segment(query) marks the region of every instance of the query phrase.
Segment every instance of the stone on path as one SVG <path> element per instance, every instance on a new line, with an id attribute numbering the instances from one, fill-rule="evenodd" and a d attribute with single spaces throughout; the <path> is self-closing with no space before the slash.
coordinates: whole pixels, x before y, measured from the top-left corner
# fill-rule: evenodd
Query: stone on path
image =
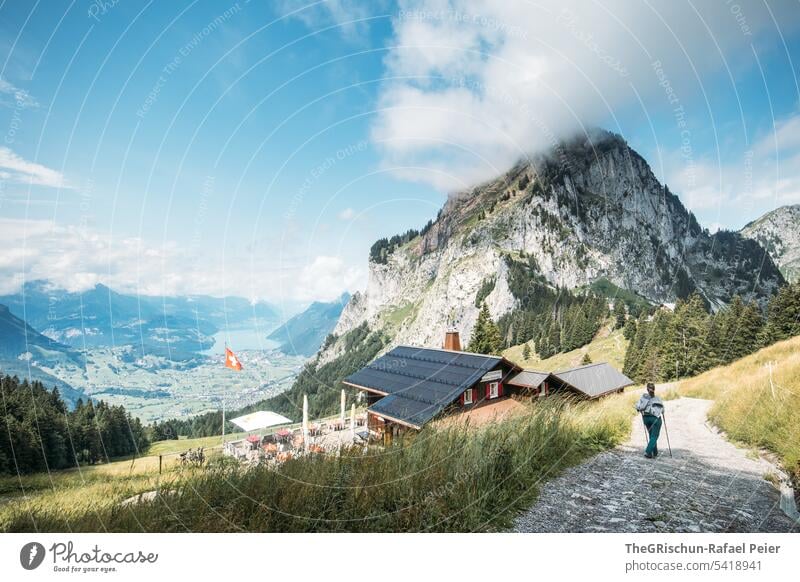
<path id="1" fill-rule="evenodd" d="M 515 520 L 514 532 L 570 532 L 593 531 L 629 532 L 785 532 L 800 531 L 800 525 L 785 515 L 781 509 L 781 492 L 763 476 L 781 472 L 771 461 L 753 455 L 727 441 L 706 419 L 712 401 L 688 398 L 666 401 L 666 419 L 674 457 L 669 457 L 666 435 L 663 429 L 659 440 L 659 457 L 654 460 L 643 458 L 645 435 L 640 418 L 635 416 L 630 440 L 613 450 L 605 452 L 543 484 L 537 503 Z"/>

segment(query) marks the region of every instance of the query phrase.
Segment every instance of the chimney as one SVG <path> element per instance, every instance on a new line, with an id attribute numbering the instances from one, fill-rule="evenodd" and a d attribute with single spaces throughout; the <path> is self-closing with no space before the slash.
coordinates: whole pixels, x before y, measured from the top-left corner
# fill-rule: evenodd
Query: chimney
<path id="1" fill-rule="evenodd" d="M 460 337 L 458 331 L 450 331 L 446 333 L 443 349 L 451 351 L 461 351 Z"/>

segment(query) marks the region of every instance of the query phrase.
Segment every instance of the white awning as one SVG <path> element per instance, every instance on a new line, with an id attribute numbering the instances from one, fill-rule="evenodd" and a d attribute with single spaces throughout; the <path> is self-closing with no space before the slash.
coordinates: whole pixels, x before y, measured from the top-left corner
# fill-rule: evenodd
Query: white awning
<path id="1" fill-rule="evenodd" d="M 232 419 L 231 422 L 248 432 L 278 425 L 291 423 L 291 420 L 281 415 L 271 411 L 258 411 Z"/>

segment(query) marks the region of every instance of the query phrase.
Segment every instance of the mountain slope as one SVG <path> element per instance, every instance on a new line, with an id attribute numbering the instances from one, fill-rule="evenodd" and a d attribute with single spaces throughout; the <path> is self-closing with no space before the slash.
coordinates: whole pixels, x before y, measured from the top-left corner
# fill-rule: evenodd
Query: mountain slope
<path id="1" fill-rule="evenodd" d="M 582 362 L 585 355 L 589 356 L 592 362 L 607 362 L 619 370 L 623 369 L 626 350 L 629 342 L 625 339 L 621 330 L 610 330 L 610 325 L 606 325 L 597 336 L 589 343 L 572 351 L 559 353 L 547 359 L 541 359 L 533 352 L 529 359 L 525 359 L 523 353 L 523 345 L 513 346 L 503 351 L 503 355 L 507 358 L 523 367 L 549 371 L 557 371 L 579 366 Z"/>
<path id="2" fill-rule="evenodd" d="M 743 236 L 756 241 L 766 249 L 787 280 L 794 281 L 800 278 L 800 204 L 796 205 L 784 206 L 771 211 L 754 221 L 746 225 L 740 232 Z"/>
<path id="3" fill-rule="evenodd" d="M 52 357 L 59 354 L 77 362 L 79 357 L 66 346 L 37 332 L 23 321 L 11 313 L 8 307 L 0 304 L 0 357 L 7 358 L 17 358 L 28 352 L 36 355 Z"/>
<path id="4" fill-rule="evenodd" d="M 718 367 L 679 383 L 679 394 L 695 398 L 707 398 L 715 401 L 708 418 L 731 438 L 749 445 L 757 449 L 768 449 L 779 456 L 785 469 L 790 472 L 796 489 L 800 482 L 800 407 L 793 405 L 776 406 L 776 402 L 787 403 L 794 402 L 800 386 L 800 335 L 771 345 L 726 366 Z"/>
<path id="5" fill-rule="evenodd" d="M 340 336 L 366 321 L 371 328 L 384 330 L 397 343 L 440 346 L 446 328 L 455 328 L 467 340 L 477 317 L 479 299 L 487 301 L 493 319 L 514 311 L 535 285 L 572 289 L 590 285 L 601 277 L 654 303 L 670 303 L 697 291 L 713 310 L 722 307 L 736 294 L 762 302 L 785 281 L 761 246 L 737 233 L 721 232 L 711 236 L 673 194 L 658 182 L 645 160 L 616 135 L 598 129 L 590 135 L 561 143 L 549 153 L 520 163 L 500 178 L 449 199 L 437 218 L 419 233 L 383 241 L 371 254 L 367 291 L 353 295 L 334 332 Z M 337 357 L 344 350 L 336 343 L 321 353 L 322 362 Z"/>
<path id="6" fill-rule="evenodd" d="M 349 293 L 344 293 L 341 297 L 329 303 L 321 302 L 314 302 L 307 309 L 291 318 L 269 335 L 269 339 L 281 342 L 280 350 L 286 354 L 310 356 L 317 352 L 325 339 L 335 327 L 342 311 L 350 298 Z"/>
<path id="7" fill-rule="evenodd" d="M 49 389 L 57 385 L 65 400 L 71 405 L 80 397 L 84 396 L 82 392 L 73 388 L 69 384 L 54 377 L 38 368 L 37 364 L 45 364 L 50 367 L 62 364 L 82 367 L 80 355 L 63 345 L 37 332 L 23 321 L 12 314 L 6 305 L 0 305 L 0 372 L 5 375 L 15 375 L 25 379 L 41 380 Z"/>

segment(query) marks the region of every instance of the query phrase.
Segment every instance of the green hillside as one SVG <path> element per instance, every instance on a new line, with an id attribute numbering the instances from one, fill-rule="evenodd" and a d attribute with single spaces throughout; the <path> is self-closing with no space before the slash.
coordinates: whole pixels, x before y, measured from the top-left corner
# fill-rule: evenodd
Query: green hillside
<path id="1" fill-rule="evenodd" d="M 531 368 L 546 371 L 556 371 L 580 365 L 587 353 L 593 362 L 607 362 L 617 369 L 622 370 L 628 342 L 623 336 L 622 330 L 611 330 L 607 323 L 600 331 L 592 342 L 580 348 L 564 353 L 560 353 L 545 359 L 540 359 L 532 348 L 531 355 L 527 360 L 523 356 L 524 344 L 511 347 L 503 352 L 504 356 L 514 362 L 526 368 Z"/>
<path id="2" fill-rule="evenodd" d="M 726 366 L 721 366 L 679 383 L 678 391 L 681 395 L 715 400 L 709 415 L 710 420 L 731 438 L 752 447 L 765 448 L 779 456 L 784 466 L 794 477 L 795 484 L 800 483 L 800 408 L 797 404 L 797 395 L 800 391 L 800 336 L 771 345 Z"/>

